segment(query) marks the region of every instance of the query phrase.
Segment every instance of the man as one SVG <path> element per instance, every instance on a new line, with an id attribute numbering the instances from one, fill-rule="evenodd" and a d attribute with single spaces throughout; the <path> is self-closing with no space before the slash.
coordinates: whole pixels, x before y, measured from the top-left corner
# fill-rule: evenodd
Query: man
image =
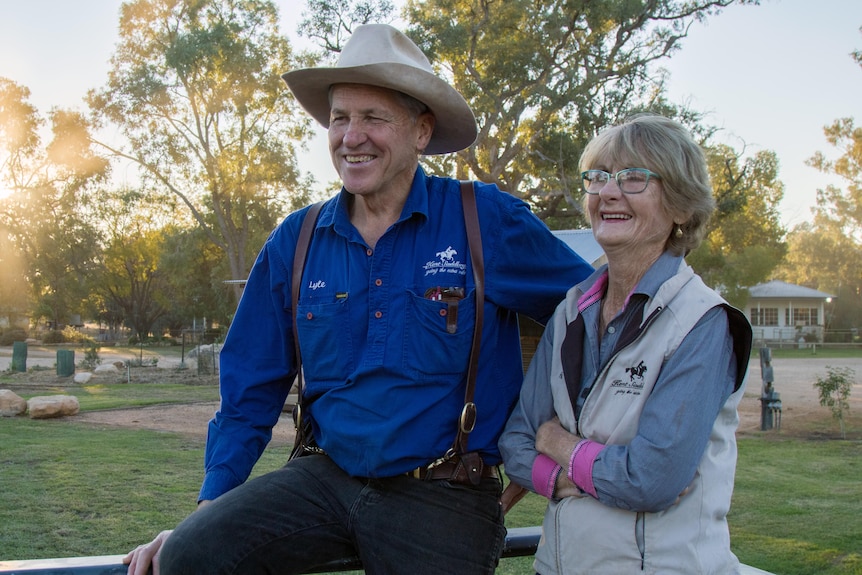
<path id="1" fill-rule="evenodd" d="M 419 155 L 448 153 L 469 147 L 477 135 L 475 119 L 463 97 L 435 74 L 422 52 L 403 34 L 384 24 L 357 27 L 335 67 L 295 70 L 283 77 L 301 105 L 328 130 L 330 152 L 344 189 L 322 207 L 310 244 L 295 315 L 291 307 L 291 273 L 298 234 L 307 209 L 290 215 L 272 234 L 255 262 L 221 355 L 221 407 L 210 423 L 199 509 L 173 530 L 129 554 L 130 573 L 144 573 L 151 560 L 162 573 L 302 573 L 335 559 L 359 555 L 367 573 L 493 573 L 504 539 L 497 439 L 518 396 L 522 375 L 517 312 L 545 322 L 570 287 L 588 275 L 592 268 L 556 239 L 522 202 L 490 185 L 474 184 L 484 258 L 484 320 L 474 398 L 478 417 L 468 439 L 474 473 L 465 474 L 461 456 L 453 447 L 465 401 L 465 387 L 476 311 L 475 286 L 458 181 L 427 176 L 418 165 Z M 291 459 L 285 468 L 245 482 L 265 446 L 296 374 L 293 334 L 295 316 L 303 361 L 305 416 L 313 421 L 313 437 L 322 452 Z"/>

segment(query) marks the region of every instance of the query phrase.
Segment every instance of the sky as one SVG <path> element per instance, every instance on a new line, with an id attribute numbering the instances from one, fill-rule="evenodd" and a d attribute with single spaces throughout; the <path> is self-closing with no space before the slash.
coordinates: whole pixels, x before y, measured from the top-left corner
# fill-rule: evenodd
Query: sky
<path id="1" fill-rule="evenodd" d="M 805 165 L 806 160 L 819 151 L 834 159 L 839 153 L 827 143 L 822 129 L 838 118 L 851 117 L 862 127 L 862 68 L 851 59 L 850 52 L 862 49 L 862 0 L 762 0 L 761 6 L 732 6 L 703 23 L 695 23 L 679 51 L 660 64 L 670 72 L 669 99 L 708 113 L 707 120 L 722 129 L 721 139 L 748 154 L 764 149 L 776 152 L 780 162 L 780 179 L 785 183 L 785 196 L 780 206 L 782 222 L 789 227 L 810 220 L 817 189 L 841 182 Z M 44 115 L 53 107 L 84 109 L 83 98 L 88 89 L 103 86 L 116 40 L 120 0 L 0 0 L 0 75 L 31 89 L 31 101 Z M 319 129 L 299 164 L 325 183 L 337 178 L 330 164 L 323 130 Z M 283 32 L 295 38 L 296 22 L 305 5 L 304 0 L 274 0 L 282 12 Z"/>

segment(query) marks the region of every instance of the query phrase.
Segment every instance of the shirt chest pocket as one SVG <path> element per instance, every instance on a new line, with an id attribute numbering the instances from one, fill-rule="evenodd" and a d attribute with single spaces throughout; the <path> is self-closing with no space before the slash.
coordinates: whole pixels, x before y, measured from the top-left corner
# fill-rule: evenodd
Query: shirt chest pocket
<path id="1" fill-rule="evenodd" d="M 354 364 L 351 330 L 345 328 L 349 323 L 349 304 L 346 300 L 327 303 L 299 304 L 297 308 L 297 323 L 304 370 L 308 375 L 308 390 L 312 391 L 321 388 L 329 388 L 343 384 L 346 376 L 352 371 Z"/>
<path id="2" fill-rule="evenodd" d="M 423 294 L 410 292 L 407 297 L 405 336 L 402 349 L 405 368 L 414 372 L 419 379 L 443 375 L 454 375 L 461 376 L 466 373 L 472 343 L 475 318 L 475 304 L 474 293 L 470 291 L 460 299 L 448 298 L 430 299 Z"/>

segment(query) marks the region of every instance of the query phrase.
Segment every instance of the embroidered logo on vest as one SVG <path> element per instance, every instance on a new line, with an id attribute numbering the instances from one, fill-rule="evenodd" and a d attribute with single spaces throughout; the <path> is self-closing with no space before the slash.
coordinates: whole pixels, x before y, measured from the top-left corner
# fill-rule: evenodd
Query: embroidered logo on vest
<path id="1" fill-rule="evenodd" d="M 618 388 L 615 394 L 631 394 L 640 395 L 642 389 L 644 385 L 644 375 L 648 369 L 642 359 L 637 365 L 625 368 L 625 370 L 629 375 L 629 381 L 625 381 L 621 379 L 615 379 L 611 384 L 611 388 Z"/>

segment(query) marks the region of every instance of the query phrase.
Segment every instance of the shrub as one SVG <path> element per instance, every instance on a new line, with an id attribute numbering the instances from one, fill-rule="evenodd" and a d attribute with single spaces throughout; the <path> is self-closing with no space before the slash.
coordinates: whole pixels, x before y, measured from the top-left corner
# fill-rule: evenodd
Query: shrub
<path id="1" fill-rule="evenodd" d="M 824 379 L 818 377 L 814 386 L 818 388 L 821 406 L 826 406 L 831 409 L 833 417 L 839 421 L 842 434 L 842 438 L 846 439 L 846 433 L 844 423 L 844 412 L 849 410 L 849 404 L 848 400 L 854 381 L 855 371 L 847 367 L 834 368 L 827 365 L 828 376 Z"/>
<path id="2" fill-rule="evenodd" d="M 65 335 L 63 331 L 57 330 L 53 330 L 46 333 L 42 338 L 43 343 L 48 344 L 66 343 Z"/>
<path id="3" fill-rule="evenodd" d="M 26 331 L 20 328 L 8 328 L 4 329 L 0 329 L 0 346 L 10 346 L 17 341 L 24 341 L 27 339 L 27 335 Z"/>
<path id="4" fill-rule="evenodd" d="M 49 332 L 42 337 L 42 341 L 46 344 L 69 343 L 74 343 L 88 345 L 95 345 L 96 341 L 92 338 L 70 326 L 66 326 L 63 330 L 54 330 Z"/>
<path id="5" fill-rule="evenodd" d="M 99 349 L 96 345 L 93 344 L 86 347 L 84 351 L 84 358 L 79 362 L 79 366 L 85 369 L 91 370 L 101 364 L 101 359 L 98 353 Z"/>

